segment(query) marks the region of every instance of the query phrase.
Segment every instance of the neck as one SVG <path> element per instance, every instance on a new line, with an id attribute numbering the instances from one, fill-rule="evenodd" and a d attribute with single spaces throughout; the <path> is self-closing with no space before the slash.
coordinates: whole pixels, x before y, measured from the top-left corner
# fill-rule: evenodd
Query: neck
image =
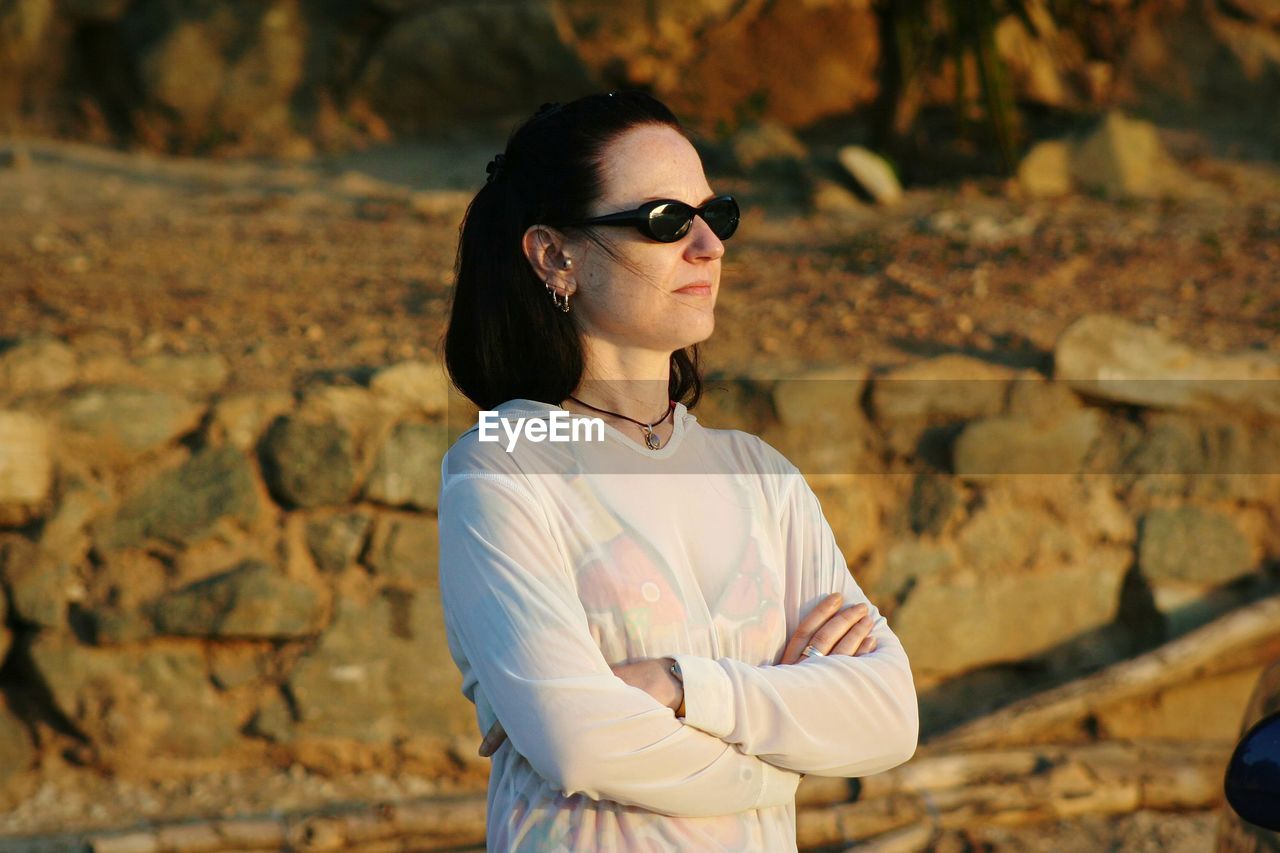
<path id="1" fill-rule="evenodd" d="M 608 357 L 598 352 L 588 352 L 587 368 L 573 395 L 585 403 L 648 423 L 665 416 L 668 408 L 670 353 L 637 352 L 628 354 L 612 350 Z"/>

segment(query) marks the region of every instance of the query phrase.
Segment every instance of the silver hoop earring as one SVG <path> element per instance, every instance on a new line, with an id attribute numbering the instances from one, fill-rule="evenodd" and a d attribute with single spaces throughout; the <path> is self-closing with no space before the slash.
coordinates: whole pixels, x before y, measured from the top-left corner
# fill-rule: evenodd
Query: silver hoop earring
<path id="1" fill-rule="evenodd" d="M 544 284 L 554 303 L 559 310 L 566 313 L 570 311 L 570 304 L 569 302 L 570 296 L 567 292 L 562 295 L 557 293 L 548 279 Z"/>

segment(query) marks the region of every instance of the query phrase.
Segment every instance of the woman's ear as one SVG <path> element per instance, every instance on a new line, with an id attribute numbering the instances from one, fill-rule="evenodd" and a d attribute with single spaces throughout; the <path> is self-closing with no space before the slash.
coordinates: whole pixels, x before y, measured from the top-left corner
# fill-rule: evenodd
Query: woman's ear
<path id="1" fill-rule="evenodd" d="M 574 289 L 572 285 L 573 272 L 571 259 L 565 254 L 565 240 L 562 234 L 554 229 L 539 224 L 528 227 L 522 238 L 522 246 L 524 253 L 536 275 L 542 281 L 560 285 L 562 291 L 572 293 Z"/>

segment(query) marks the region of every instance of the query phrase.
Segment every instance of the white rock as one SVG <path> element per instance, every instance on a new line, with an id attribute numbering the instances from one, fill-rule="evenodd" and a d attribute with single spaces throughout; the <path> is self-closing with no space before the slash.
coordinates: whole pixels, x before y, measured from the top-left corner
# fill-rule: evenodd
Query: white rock
<path id="1" fill-rule="evenodd" d="M 903 195 L 901 186 L 892 168 L 886 160 L 873 152 L 859 146 L 844 146 L 836 154 L 841 165 L 853 178 L 862 187 L 879 203 L 887 205 L 899 202 Z"/>
<path id="2" fill-rule="evenodd" d="M 1173 340 L 1158 331 L 1111 315 L 1090 315 L 1079 319 L 1063 332 L 1055 347 L 1055 378 L 1068 384 L 1080 394 L 1117 402 L 1185 411 L 1231 410 L 1280 418 L 1280 360 L 1271 354 L 1249 352 L 1226 355 L 1205 354 Z"/>
<path id="3" fill-rule="evenodd" d="M 1055 140 L 1038 143 L 1024 156 L 1018 167 L 1017 174 L 1019 184 L 1031 197 L 1057 197 L 1068 193 L 1072 190 L 1071 167 L 1071 152 L 1068 144 Z"/>
<path id="4" fill-rule="evenodd" d="M 1080 185 L 1102 193 L 1109 197 L 1147 197 L 1157 195 L 1164 185 L 1164 173 L 1173 167 L 1159 140 L 1155 127 L 1149 122 L 1127 118 L 1118 111 L 1110 112 L 1100 125 L 1074 149 L 1071 166 L 1072 176 Z"/>
<path id="5" fill-rule="evenodd" d="M 440 364 L 420 361 L 405 361 L 378 371 L 370 382 L 370 389 L 378 395 L 409 403 L 427 414 L 440 414 L 446 410 L 449 398 L 448 392 L 449 382 Z"/>
<path id="6" fill-rule="evenodd" d="M 51 488 L 53 467 L 48 427 L 43 420 L 28 413 L 16 411 L 0 411 L 0 523 L 21 524 L 29 518 L 31 511 L 47 497 Z"/>

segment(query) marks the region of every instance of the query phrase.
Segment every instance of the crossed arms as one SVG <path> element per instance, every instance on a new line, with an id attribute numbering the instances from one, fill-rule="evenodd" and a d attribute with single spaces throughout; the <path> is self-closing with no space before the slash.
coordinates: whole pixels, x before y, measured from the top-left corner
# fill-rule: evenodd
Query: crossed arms
<path id="1" fill-rule="evenodd" d="M 829 592 L 842 592 L 846 605 L 866 601 L 876 650 L 859 656 L 833 655 L 796 665 L 756 667 L 736 660 L 677 655 L 685 675 L 686 719 L 680 722 L 666 705 L 616 676 L 599 651 L 543 509 L 521 487 L 489 477 L 450 480 L 440 496 L 441 586 L 451 651 L 467 676 L 463 691 L 476 703 L 483 731 L 501 719 L 512 747 L 555 788 L 678 816 L 709 816 L 790 804 L 802 773 L 844 776 L 868 775 L 902 763 L 914 752 L 919 729 L 916 698 L 905 651 L 849 574 L 815 498 L 802 479 L 787 486 L 782 522 L 790 566 L 810 567 L 798 600 L 817 603 Z"/>

